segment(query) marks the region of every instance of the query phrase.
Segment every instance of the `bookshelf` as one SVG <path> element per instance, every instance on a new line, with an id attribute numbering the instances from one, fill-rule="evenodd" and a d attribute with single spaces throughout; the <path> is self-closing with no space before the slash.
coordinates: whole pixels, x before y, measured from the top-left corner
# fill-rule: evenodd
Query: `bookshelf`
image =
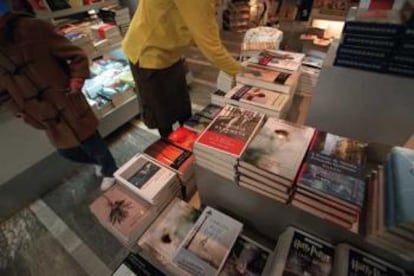
<path id="1" fill-rule="evenodd" d="M 49 12 L 36 11 L 36 17 L 46 20 L 53 20 L 53 19 L 65 17 L 80 13 L 86 12 L 90 10 L 95 10 L 108 5 L 119 4 L 119 0 L 106 0 L 99 2 L 88 5 L 86 5 L 79 7 L 61 10 Z"/>

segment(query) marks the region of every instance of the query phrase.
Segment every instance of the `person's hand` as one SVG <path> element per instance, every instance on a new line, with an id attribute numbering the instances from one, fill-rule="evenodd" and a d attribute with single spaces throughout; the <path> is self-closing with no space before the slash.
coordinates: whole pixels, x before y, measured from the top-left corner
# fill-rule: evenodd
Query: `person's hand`
<path id="1" fill-rule="evenodd" d="M 70 93 L 80 93 L 82 89 L 84 83 L 84 79 L 82 78 L 72 78 L 71 77 L 69 86 L 70 90 Z"/>

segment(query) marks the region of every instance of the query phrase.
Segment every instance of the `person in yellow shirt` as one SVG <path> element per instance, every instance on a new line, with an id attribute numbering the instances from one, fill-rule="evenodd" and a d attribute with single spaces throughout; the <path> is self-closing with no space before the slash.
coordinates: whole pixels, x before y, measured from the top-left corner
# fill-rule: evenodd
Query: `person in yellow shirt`
<path id="1" fill-rule="evenodd" d="M 139 4 L 123 43 L 123 49 L 131 64 L 131 69 L 138 86 L 138 92 L 144 123 L 150 128 L 158 128 L 161 136 L 166 138 L 172 130 L 172 125 L 178 120 L 181 124 L 191 116 L 191 103 L 186 83 L 184 65 L 181 58 L 185 50 L 193 41 L 211 63 L 230 75 L 234 75 L 240 70 L 241 66 L 224 47 L 220 39 L 219 30 L 215 15 L 215 0 L 140 0 Z"/>

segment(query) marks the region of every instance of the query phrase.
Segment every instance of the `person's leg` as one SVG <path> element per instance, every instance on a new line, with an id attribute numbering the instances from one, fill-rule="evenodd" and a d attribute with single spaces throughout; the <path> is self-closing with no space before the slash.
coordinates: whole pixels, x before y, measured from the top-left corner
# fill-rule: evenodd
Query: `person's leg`
<path id="1" fill-rule="evenodd" d="M 161 137 L 163 138 L 167 138 L 169 135 L 170 134 L 171 134 L 173 130 L 172 126 L 164 128 L 159 128 L 158 130 Z"/>
<path id="2" fill-rule="evenodd" d="M 95 160 L 85 153 L 83 149 L 79 146 L 79 147 L 70 148 L 66 149 L 57 149 L 57 151 L 60 155 L 66 159 L 71 160 L 71 161 L 86 164 L 97 164 Z"/>

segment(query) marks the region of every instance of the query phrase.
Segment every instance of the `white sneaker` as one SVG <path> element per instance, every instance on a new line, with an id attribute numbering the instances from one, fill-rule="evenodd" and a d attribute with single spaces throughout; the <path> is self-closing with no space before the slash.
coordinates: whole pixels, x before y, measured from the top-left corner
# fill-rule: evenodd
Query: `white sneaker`
<path id="1" fill-rule="evenodd" d="M 94 165 L 94 173 L 97 178 L 101 178 L 103 176 L 102 171 L 102 167 L 98 165 Z"/>
<path id="2" fill-rule="evenodd" d="M 101 183 L 100 189 L 103 191 L 105 191 L 109 189 L 109 188 L 115 184 L 115 178 L 111 177 L 104 177 Z"/>

